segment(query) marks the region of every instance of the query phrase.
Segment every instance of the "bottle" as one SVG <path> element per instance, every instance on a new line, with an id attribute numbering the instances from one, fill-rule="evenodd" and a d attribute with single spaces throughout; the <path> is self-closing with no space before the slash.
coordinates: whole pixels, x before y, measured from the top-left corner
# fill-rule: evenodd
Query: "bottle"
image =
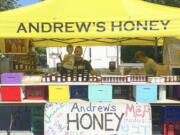
<path id="1" fill-rule="evenodd" d="M 71 82 L 71 70 L 68 70 L 66 76 L 66 78 L 67 82 Z"/>
<path id="2" fill-rule="evenodd" d="M 57 82 L 61 82 L 61 74 L 58 74 L 57 77 Z"/>
<path id="3" fill-rule="evenodd" d="M 27 69 L 27 65 L 25 63 L 24 68 L 26 71 Z"/>
<path id="4" fill-rule="evenodd" d="M 66 75 L 62 75 L 62 82 L 66 82 Z"/>
<path id="5" fill-rule="evenodd" d="M 56 74 L 53 73 L 51 76 L 51 82 L 57 82 L 57 78 Z"/>
<path id="6" fill-rule="evenodd" d="M 21 62 L 20 65 L 20 70 L 24 70 L 24 66 Z"/>
<path id="7" fill-rule="evenodd" d="M 93 76 L 91 75 L 89 75 L 89 82 L 93 82 Z"/>
<path id="8" fill-rule="evenodd" d="M 77 74 L 73 74 L 73 79 L 72 80 L 73 82 L 77 82 Z"/>
<path id="9" fill-rule="evenodd" d="M 77 70 L 73 70 L 72 80 L 73 82 L 77 82 L 78 81 Z"/>
<path id="10" fill-rule="evenodd" d="M 97 82 L 97 75 L 93 75 L 93 82 Z"/>
<path id="11" fill-rule="evenodd" d="M 19 70 L 19 64 L 17 63 L 15 63 L 15 70 Z"/>
<path id="12" fill-rule="evenodd" d="M 21 50 L 21 45 L 17 45 L 17 52 L 19 53 L 23 52 Z"/>
<path id="13" fill-rule="evenodd" d="M 46 82 L 46 76 L 44 74 L 42 77 L 42 82 Z"/>
<path id="14" fill-rule="evenodd" d="M 97 82 L 101 82 L 102 78 L 101 76 L 97 76 Z"/>
<path id="15" fill-rule="evenodd" d="M 50 76 L 50 74 L 49 74 L 47 75 L 46 76 L 46 82 L 50 82 L 51 81 Z"/>
<path id="16" fill-rule="evenodd" d="M 14 43 L 13 42 L 11 49 L 12 47 L 12 52 L 15 53 L 17 52 L 16 44 Z"/>
<path id="17" fill-rule="evenodd" d="M 82 82 L 82 74 L 78 74 L 78 82 Z"/>
<path id="18" fill-rule="evenodd" d="M 21 52 L 24 53 L 26 52 L 26 50 L 24 46 L 21 48 Z"/>
<path id="19" fill-rule="evenodd" d="M 67 82 L 71 82 L 71 74 L 67 74 Z"/>
<path id="20" fill-rule="evenodd" d="M 130 83 L 131 81 L 131 76 L 129 75 L 125 76 L 127 77 L 127 82 Z"/>
<path id="21" fill-rule="evenodd" d="M 88 80 L 88 70 L 84 70 L 83 73 L 83 79 L 82 77 L 83 81 L 83 82 L 87 82 Z"/>

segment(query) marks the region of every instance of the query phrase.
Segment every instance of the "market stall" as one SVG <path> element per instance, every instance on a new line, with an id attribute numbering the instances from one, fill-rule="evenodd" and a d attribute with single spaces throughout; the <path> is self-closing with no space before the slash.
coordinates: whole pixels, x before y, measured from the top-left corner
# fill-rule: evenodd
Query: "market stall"
<path id="1" fill-rule="evenodd" d="M 85 135 L 88 129 L 94 130 L 94 134 L 104 131 L 108 134 L 125 134 L 142 135 L 146 134 L 151 135 L 152 130 L 151 121 L 151 110 L 149 103 L 156 104 L 172 104 L 179 105 L 180 101 L 170 101 L 166 100 L 165 89 L 167 85 L 179 85 L 179 79 L 177 76 L 149 77 L 141 74 L 135 75 L 122 74 L 114 75 L 104 74 L 106 75 L 85 75 L 53 74 L 47 74 L 31 75 L 19 73 L 3 73 L 1 76 L 1 94 L 2 104 L 8 104 L 5 102 L 10 102 L 10 104 L 21 103 L 27 104 L 38 103 L 46 103 L 45 108 L 45 135 L 56 134 L 60 132 L 67 134 L 72 134 Z M 111 1 L 105 0 L 93 0 L 89 1 L 79 0 L 46 0 L 33 5 L 0 13 L 0 33 L 1 45 L 4 53 L 8 54 L 23 55 L 28 53 L 29 47 L 28 41 L 31 40 L 30 45 L 43 47 L 56 46 L 66 46 L 70 44 L 74 46 L 91 46 L 122 45 L 162 45 L 162 41 L 164 37 L 180 36 L 180 9 L 158 5 L 138 0 L 115 0 Z M 35 62 L 31 62 L 34 55 L 31 55 L 24 60 L 30 62 L 23 64 L 24 62 L 19 63 L 19 58 L 16 56 L 14 67 L 15 70 L 21 69 L 34 70 Z M 107 124 L 113 121 L 117 122 L 117 127 L 113 128 Z M 115 97 L 121 98 L 125 95 L 125 99 L 116 102 Z M 93 105 L 99 109 L 91 110 L 91 102 L 94 102 Z M 169 119 L 164 119 L 164 131 Z M 160 102 L 158 99 L 158 86 L 160 86 Z M 8 44 L 13 38 L 17 43 Z M 134 126 L 139 122 L 142 129 Z M 73 111 L 72 116 L 77 118 L 73 120 L 69 113 Z M 84 122 L 84 118 L 89 118 L 89 122 Z M 90 102 L 85 104 L 86 101 L 76 99 L 84 99 Z M 111 110 L 101 110 L 108 107 Z M 60 103 L 69 101 L 74 103 Z M 66 119 L 69 124 L 63 123 Z M 23 96 L 22 91 L 24 91 L 25 101 Z M 97 102 L 109 102 L 107 103 L 95 103 Z M 125 94 L 118 92 L 122 90 Z M 60 102 L 58 103 L 47 103 L 49 102 Z M 34 121 L 39 120 L 38 116 Z M 82 106 L 81 111 L 78 106 Z M 165 108 L 166 112 L 170 108 Z M 59 117 L 63 118 L 56 121 Z M 116 112 L 120 114 L 116 116 Z M 130 123 L 130 127 L 126 126 Z M 128 127 L 128 130 L 123 129 Z M 119 109 L 121 106 L 123 110 Z M 71 125 L 72 132 L 69 125 Z"/>

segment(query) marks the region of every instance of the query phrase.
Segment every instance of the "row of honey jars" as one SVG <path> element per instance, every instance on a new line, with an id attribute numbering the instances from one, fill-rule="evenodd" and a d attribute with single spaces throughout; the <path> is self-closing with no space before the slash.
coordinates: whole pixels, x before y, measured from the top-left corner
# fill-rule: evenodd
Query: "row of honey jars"
<path id="1" fill-rule="evenodd" d="M 42 82 L 97 82 L 98 78 L 97 80 L 97 76 L 94 75 L 94 76 L 87 74 L 89 75 L 77 74 L 46 74 L 48 75 L 43 75 L 42 78 Z"/>

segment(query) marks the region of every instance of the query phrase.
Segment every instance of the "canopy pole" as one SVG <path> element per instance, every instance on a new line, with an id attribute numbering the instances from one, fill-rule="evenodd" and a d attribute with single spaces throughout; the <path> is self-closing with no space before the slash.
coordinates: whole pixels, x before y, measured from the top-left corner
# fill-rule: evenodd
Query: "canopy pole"
<path id="1" fill-rule="evenodd" d="M 118 44 L 116 48 L 117 50 L 117 56 L 116 60 L 117 64 L 117 71 L 121 70 L 120 69 L 121 57 L 120 51 L 121 53 L 120 48 L 121 48 Z"/>
<path id="2" fill-rule="evenodd" d="M 155 37 L 155 59 L 157 63 L 158 59 L 158 48 L 157 47 L 158 43 L 158 39 L 159 38 Z"/>
<path id="3" fill-rule="evenodd" d="M 90 62 L 89 60 L 90 64 L 91 63 L 92 57 L 92 51 L 90 46 L 89 51 Z"/>

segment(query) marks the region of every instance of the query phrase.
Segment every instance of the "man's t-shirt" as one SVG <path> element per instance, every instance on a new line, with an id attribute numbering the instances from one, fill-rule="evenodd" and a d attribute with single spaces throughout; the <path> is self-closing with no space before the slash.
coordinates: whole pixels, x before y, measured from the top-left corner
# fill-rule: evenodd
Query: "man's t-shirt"
<path id="1" fill-rule="evenodd" d="M 88 73 L 92 70 L 92 66 L 91 65 L 88 61 L 84 60 L 81 60 L 77 61 L 77 59 L 74 63 L 74 65 L 73 70 L 67 69 L 63 67 L 61 69 L 61 74 L 65 74 L 69 72 L 73 73 L 73 71 L 77 71 L 78 74 L 83 74 L 85 69 L 86 71 L 87 69 Z"/>
<path id="2" fill-rule="evenodd" d="M 148 59 L 146 63 L 144 63 L 144 67 L 146 74 L 146 75 L 151 76 L 155 76 L 156 74 L 156 69 L 155 71 L 156 63 L 153 59 L 149 58 Z"/>
<path id="3" fill-rule="evenodd" d="M 74 66 L 74 70 L 77 70 L 78 75 L 79 74 L 83 74 L 84 70 L 87 70 L 88 72 L 88 73 L 92 70 L 92 66 L 91 65 L 88 61 L 84 60 L 79 60 L 81 61 L 75 61 Z"/>

